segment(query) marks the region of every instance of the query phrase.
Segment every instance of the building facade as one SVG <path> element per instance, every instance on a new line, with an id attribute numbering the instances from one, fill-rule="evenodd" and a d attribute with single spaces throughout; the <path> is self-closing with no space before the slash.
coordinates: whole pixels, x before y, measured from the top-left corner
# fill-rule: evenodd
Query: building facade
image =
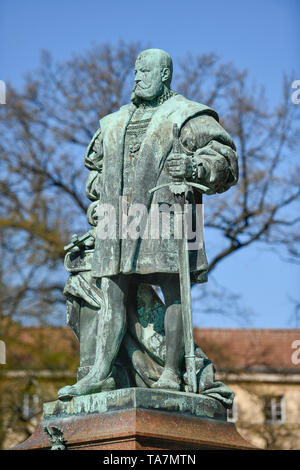
<path id="1" fill-rule="evenodd" d="M 201 329 L 196 329 L 194 334 L 196 343 L 204 350 L 216 367 L 216 378 L 226 383 L 235 393 L 234 405 L 228 412 L 228 420 L 234 422 L 241 435 L 250 442 L 261 448 L 276 449 L 300 449 L 300 330 Z M 41 418 L 41 409 L 44 402 L 56 399 L 57 390 L 64 385 L 74 383 L 79 359 L 78 344 L 68 328 L 23 328 L 19 325 L 14 325 L 6 342 L 7 355 L 5 364 L 0 365 L 0 445 L 3 450 L 27 439 Z"/>
<path id="2" fill-rule="evenodd" d="M 233 408 L 228 411 L 228 420 L 234 422 L 241 435 L 247 440 L 260 448 L 289 450 L 300 449 L 300 330 L 234 329 L 207 329 L 203 330 L 195 330 L 195 339 L 207 353 L 215 365 L 217 370 L 216 377 L 225 382 L 235 393 Z"/>

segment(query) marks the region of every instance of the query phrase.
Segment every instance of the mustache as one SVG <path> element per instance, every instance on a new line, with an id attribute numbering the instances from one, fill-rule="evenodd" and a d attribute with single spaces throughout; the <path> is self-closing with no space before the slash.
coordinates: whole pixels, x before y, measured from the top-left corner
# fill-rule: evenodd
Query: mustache
<path id="1" fill-rule="evenodd" d="M 132 90 L 131 97 L 131 102 L 137 106 L 138 106 L 142 99 L 137 93 L 137 89 L 144 90 L 145 90 L 151 87 L 151 84 L 147 86 L 141 86 L 140 83 L 135 83 Z"/>

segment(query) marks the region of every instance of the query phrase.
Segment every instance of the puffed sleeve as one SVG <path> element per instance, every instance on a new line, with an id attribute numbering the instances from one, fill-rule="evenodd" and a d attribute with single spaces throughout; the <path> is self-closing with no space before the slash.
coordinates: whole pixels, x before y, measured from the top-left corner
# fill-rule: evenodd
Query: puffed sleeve
<path id="1" fill-rule="evenodd" d="M 86 183 L 86 195 L 90 200 L 94 201 L 99 199 L 99 189 L 101 186 L 102 160 L 103 160 L 103 145 L 101 132 L 99 128 L 94 135 L 85 153 L 84 158 L 84 163 L 86 167 L 90 170 Z"/>
<path id="2" fill-rule="evenodd" d="M 101 132 L 101 129 L 99 128 L 94 135 L 91 141 L 86 150 L 84 157 L 84 163 L 87 168 L 91 170 L 95 170 L 102 171 L 103 148 L 103 144 Z"/>
<path id="3" fill-rule="evenodd" d="M 200 115 L 189 120 L 182 128 L 180 136 L 182 151 L 192 157 L 193 173 L 191 180 L 197 183 L 203 184 L 209 188 L 207 194 L 222 193 L 238 182 L 238 166 L 236 148 L 232 139 L 215 118 L 209 115 Z"/>

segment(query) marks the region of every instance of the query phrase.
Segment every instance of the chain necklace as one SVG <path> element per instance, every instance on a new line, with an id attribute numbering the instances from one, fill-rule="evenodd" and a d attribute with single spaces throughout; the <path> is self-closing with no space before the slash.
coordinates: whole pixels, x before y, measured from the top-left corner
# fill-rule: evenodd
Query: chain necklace
<path id="1" fill-rule="evenodd" d="M 151 101 L 141 101 L 138 106 L 139 107 L 143 108 L 156 107 L 162 104 L 166 101 L 173 96 L 177 95 L 177 93 L 172 90 L 168 89 L 161 95 L 157 97 Z"/>

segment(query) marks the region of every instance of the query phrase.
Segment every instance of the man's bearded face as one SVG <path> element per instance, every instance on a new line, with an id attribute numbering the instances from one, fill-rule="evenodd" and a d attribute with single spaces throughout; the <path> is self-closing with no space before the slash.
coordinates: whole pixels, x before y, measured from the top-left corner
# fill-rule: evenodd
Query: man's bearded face
<path id="1" fill-rule="evenodd" d="M 150 101 L 161 95 L 164 89 L 164 84 L 162 80 L 162 67 L 159 58 L 156 56 L 152 56 L 149 54 L 144 54 L 139 57 L 136 61 L 135 68 L 135 81 L 134 94 L 138 97 L 143 100 Z"/>

